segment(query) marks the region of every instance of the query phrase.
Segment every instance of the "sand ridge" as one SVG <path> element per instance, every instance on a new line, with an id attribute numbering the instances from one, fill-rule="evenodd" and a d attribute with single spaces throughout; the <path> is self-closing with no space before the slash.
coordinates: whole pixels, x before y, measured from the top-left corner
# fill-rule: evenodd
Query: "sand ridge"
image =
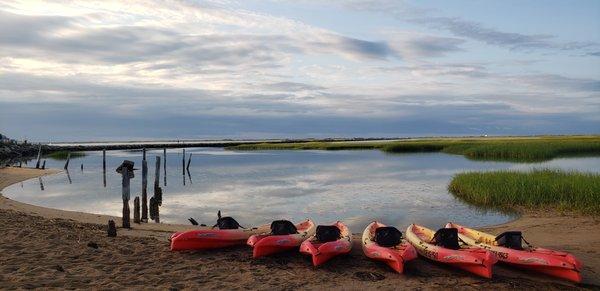
<path id="1" fill-rule="evenodd" d="M 423 289 L 451 288 L 456 289 L 512 289 L 516 288 L 562 290 L 569 288 L 598 288 L 598 279 L 600 270 L 598 220 L 590 217 L 567 216 L 557 217 L 550 213 L 528 214 L 515 221 L 488 229 L 495 233 L 510 229 L 522 229 L 529 241 L 537 245 L 557 248 L 572 252 L 584 262 L 584 284 L 577 285 L 543 276 L 515 270 L 501 265 L 495 267 L 493 280 L 487 280 L 422 259 L 407 263 L 405 274 L 397 275 L 384 265 L 366 258 L 360 247 L 359 235 L 355 235 L 353 251 L 348 255 L 336 258 L 321 268 L 313 268 L 308 257 L 295 251 L 255 260 L 251 258 L 251 250 L 246 247 L 215 251 L 183 252 L 171 252 L 166 238 L 171 231 L 193 228 L 186 225 L 159 225 L 153 224 L 133 225 L 134 231 L 119 229 L 119 237 L 107 238 L 105 226 L 108 216 L 50 209 L 25 204 L 0 196 L 0 226 L 4 232 L 0 239 L 0 289 L 27 288 L 60 289 L 64 288 L 151 289 L 221 288 L 234 289 L 396 289 L 400 288 Z M 52 174 L 55 170 L 7 168 L 0 170 L 0 189 L 14 183 L 41 175 Z M 561 233 L 567 234 L 576 240 L 556 235 Z"/>

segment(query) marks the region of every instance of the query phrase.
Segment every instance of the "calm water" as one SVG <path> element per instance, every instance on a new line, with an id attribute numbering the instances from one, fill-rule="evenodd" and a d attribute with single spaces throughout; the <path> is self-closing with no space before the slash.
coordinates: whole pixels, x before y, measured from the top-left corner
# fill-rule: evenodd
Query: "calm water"
<path id="1" fill-rule="evenodd" d="M 163 189 L 163 202 L 160 212 L 161 222 L 176 223 L 188 223 L 186 218 L 193 217 L 201 223 L 213 224 L 219 209 L 226 215 L 234 216 L 243 226 L 267 223 L 275 219 L 288 219 L 295 221 L 309 217 L 321 224 L 343 219 L 355 232 L 360 232 L 369 221 L 378 220 L 404 228 L 413 221 L 436 229 L 449 220 L 474 226 L 502 223 L 511 219 L 510 215 L 478 209 L 460 202 L 447 192 L 446 187 L 452 176 L 459 172 L 473 170 L 556 168 L 600 172 L 600 158 L 577 158 L 557 159 L 544 163 L 528 164 L 470 161 L 461 156 L 433 153 L 391 155 L 376 151 L 275 151 L 239 152 L 210 148 L 189 148 L 186 153 L 193 153 L 189 177 L 181 174 L 181 149 L 167 150 L 167 185 L 164 184 L 162 167 L 160 184 Z M 121 179 L 114 169 L 125 159 L 134 161 L 137 168 L 141 168 L 141 152 L 125 151 L 108 151 L 107 156 L 106 188 L 103 184 L 102 152 L 88 152 L 86 157 L 71 160 L 69 175 L 62 173 L 13 185 L 4 190 L 5 195 L 18 201 L 55 208 L 113 215 L 121 215 Z M 162 150 L 147 152 L 149 173 L 148 194 L 152 195 L 155 155 L 162 155 Z M 132 198 L 141 194 L 141 169 L 132 180 Z M 49 160 L 46 167 L 62 168 L 64 161 Z"/>

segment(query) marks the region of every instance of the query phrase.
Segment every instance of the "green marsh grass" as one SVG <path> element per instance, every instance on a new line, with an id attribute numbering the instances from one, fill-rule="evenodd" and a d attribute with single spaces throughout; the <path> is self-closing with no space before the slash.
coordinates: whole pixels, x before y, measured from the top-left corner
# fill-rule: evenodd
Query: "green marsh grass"
<path id="1" fill-rule="evenodd" d="M 571 156 L 600 155 L 600 136 L 557 136 L 555 137 L 525 137 L 503 138 L 449 138 L 391 141 L 343 142 L 316 142 L 247 144 L 230 147 L 227 149 L 240 150 L 351 150 L 378 149 L 388 153 L 433 152 L 442 152 L 463 155 L 470 159 L 481 160 L 491 160 L 521 162 L 537 162 L 549 160 L 556 157 Z"/>
<path id="2" fill-rule="evenodd" d="M 524 209 L 537 210 L 551 208 L 568 211 L 575 211 L 583 214 L 600 215 L 600 174 L 594 173 L 571 172 L 558 170 L 543 169 L 525 172 L 511 171 L 471 172 L 456 174 L 447 188 L 458 198 L 466 202 L 480 207 L 507 210 Z"/>

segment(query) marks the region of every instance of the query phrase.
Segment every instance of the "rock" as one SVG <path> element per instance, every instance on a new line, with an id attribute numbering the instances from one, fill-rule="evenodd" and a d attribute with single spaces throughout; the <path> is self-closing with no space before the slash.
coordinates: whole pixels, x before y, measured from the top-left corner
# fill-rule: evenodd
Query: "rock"
<path id="1" fill-rule="evenodd" d="M 98 244 L 94 242 L 88 242 L 87 246 L 92 248 L 97 249 L 99 248 Z"/>

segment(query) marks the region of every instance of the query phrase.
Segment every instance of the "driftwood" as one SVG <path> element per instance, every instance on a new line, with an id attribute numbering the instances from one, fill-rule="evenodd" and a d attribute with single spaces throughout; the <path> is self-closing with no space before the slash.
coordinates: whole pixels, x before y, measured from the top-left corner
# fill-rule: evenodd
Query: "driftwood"
<path id="1" fill-rule="evenodd" d="M 113 220 L 109 220 L 108 223 L 108 227 L 107 231 L 108 237 L 116 237 L 117 235 L 117 231 L 115 223 Z"/>
<path id="2" fill-rule="evenodd" d="M 139 197 L 136 196 L 134 199 L 134 223 L 141 223 L 140 218 L 140 201 Z"/>

